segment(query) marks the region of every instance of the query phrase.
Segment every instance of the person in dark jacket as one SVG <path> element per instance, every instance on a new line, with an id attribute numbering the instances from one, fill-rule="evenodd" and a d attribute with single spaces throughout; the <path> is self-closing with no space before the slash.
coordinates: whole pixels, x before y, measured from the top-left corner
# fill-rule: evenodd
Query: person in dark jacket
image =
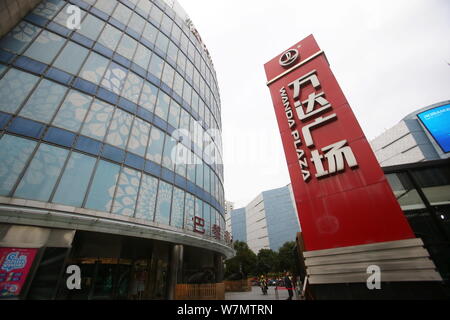
<path id="1" fill-rule="evenodd" d="M 291 279 L 290 276 L 289 272 L 286 272 L 284 279 L 284 285 L 288 291 L 289 297 L 287 300 L 292 300 L 293 294 L 293 284 Z"/>

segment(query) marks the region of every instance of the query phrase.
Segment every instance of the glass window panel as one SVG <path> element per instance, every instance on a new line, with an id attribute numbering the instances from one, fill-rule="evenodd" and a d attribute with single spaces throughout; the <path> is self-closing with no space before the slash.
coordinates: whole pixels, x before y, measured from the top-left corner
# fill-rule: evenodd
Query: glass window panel
<path id="1" fill-rule="evenodd" d="M 139 7 L 147 16 L 150 12 L 151 8 L 151 3 L 147 0 L 140 0 L 137 5 L 138 9 Z"/>
<path id="2" fill-rule="evenodd" d="M 158 88 L 146 81 L 144 81 L 143 90 L 142 88 L 141 96 L 139 101 L 139 105 L 144 108 L 152 112 L 154 110 L 156 103 L 158 91 Z"/>
<path id="3" fill-rule="evenodd" d="M 81 23 L 81 29 L 77 32 L 95 41 L 99 35 L 105 25 L 105 22 L 89 14 L 85 16 L 85 18 Z"/>
<path id="4" fill-rule="evenodd" d="M 186 58 L 184 54 L 180 51 L 177 58 L 177 65 L 182 73 L 184 71 L 186 67 Z"/>
<path id="5" fill-rule="evenodd" d="M 116 8 L 112 16 L 119 21 L 125 25 L 127 25 L 132 13 L 132 11 L 125 6 L 123 4 L 119 3 Z"/>
<path id="6" fill-rule="evenodd" d="M 188 159 L 187 170 L 187 176 L 188 180 L 194 183 L 195 183 L 196 179 L 196 169 L 195 158 L 193 154 L 190 150 L 187 150 L 188 154 L 187 159 Z"/>
<path id="7" fill-rule="evenodd" d="M 80 73 L 81 77 L 96 84 L 98 84 L 102 78 L 108 65 L 109 60 L 93 52 L 91 52 L 82 69 Z"/>
<path id="8" fill-rule="evenodd" d="M 65 71 L 75 75 L 77 74 L 89 51 L 85 48 L 79 45 L 69 41 L 56 60 L 53 65 L 58 68 Z"/>
<path id="9" fill-rule="evenodd" d="M 49 123 L 64 97 L 67 90 L 67 87 L 57 84 L 54 82 L 44 79 L 43 79 L 38 86 L 22 109 L 20 113 L 21 116 L 40 121 L 42 122 Z"/>
<path id="10" fill-rule="evenodd" d="M 153 6 L 151 11 L 150 13 L 150 17 L 153 23 L 157 26 L 159 26 L 162 19 L 163 13 L 157 6 Z"/>
<path id="11" fill-rule="evenodd" d="M 138 44 L 138 45 L 135 56 L 133 60 L 133 61 L 147 71 L 150 60 L 151 55 L 151 51 L 141 44 Z"/>
<path id="12" fill-rule="evenodd" d="M 185 192 L 182 190 L 175 187 L 174 186 L 172 205 L 172 212 L 171 225 L 178 228 L 183 228 L 184 222 L 184 202 Z"/>
<path id="13" fill-rule="evenodd" d="M 23 72 L 13 68 L 8 71 L 0 81 L 0 110 L 11 113 L 15 113 L 39 79 L 39 78 L 35 76 L 28 73 Z"/>
<path id="14" fill-rule="evenodd" d="M 188 161 L 187 157 L 189 156 L 188 150 L 185 146 L 180 143 L 177 144 L 176 155 L 177 159 L 176 160 L 176 173 L 183 177 L 186 177 L 186 165 Z"/>
<path id="15" fill-rule="evenodd" d="M 115 189 L 116 184 L 118 179 L 120 168 L 119 166 L 106 161 L 100 160 L 96 170 L 86 203 L 86 208 L 102 211 L 108 212 L 110 211 Z"/>
<path id="16" fill-rule="evenodd" d="M 163 75 L 162 77 L 162 81 L 171 88 L 172 86 L 175 71 L 167 62 L 164 67 Z"/>
<path id="17" fill-rule="evenodd" d="M 140 95 L 144 80 L 140 77 L 129 71 L 127 79 L 125 82 L 122 94 L 122 96 L 133 102 L 137 104 Z"/>
<path id="18" fill-rule="evenodd" d="M 92 105 L 84 123 L 81 133 L 92 138 L 102 141 L 105 135 L 114 110 L 112 106 L 108 104 L 98 100 L 96 100 Z"/>
<path id="19" fill-rule="evenodd" d="M 162 29 L 168 34 L 172 33 L 171 32 L 173 22 L 167 15 L 163 15 L 161 26 Z"/>
<path id="20" fill-rule="evenodd" d="M 184 80 L 178 72 L 175 72 L 174 82 L 173 85 L 173 89 L 175 92 L 180 98 L 183 96 L 183 92 Z"/>
<path id="21" fill-rule="evenodd" d="M 70 90 L 64 101 L 53 122 L 53 125 L 75 132 L 78 132 L 84 119 L 90 105 L 92 101 L 92 97 L 88 96 L 84 94 L 74 90 Z"/>
<path id="22" fill-rule="evenodd" d="M 195 216 L 201 218 L 203 218 L 203 201 L 197 198 L 195 198 Z"/>
<path id="23" fill-rule="evenodd" d="M 163 156 L 163 160 L 162 165 L 172 170 L 174 170 L 175 162 L 177 141 L 173 138 L 167 135 L 165 143 Z"/>
<path id="24" fill-rule="evenodd" d="M 48 19 L 52 19 L 60 9 L 63 5 L 64 6 L 65 2 L 60 0 L 44 0 L 36 6 L 36 7 L 33 11 L 34 14 L 41 16 Z"/>
<path id="25" fill-rule="evenodd" d="M 165 134 L 162 131 L 155 127 L 153 127 L 151 131 L 150 139 L 148 148 L 147 153 L 147 157 L 148 159 L 160 164 L 161 162 L 164 143 Z"/>
<path id="26" fill-rule="evenodd" d="M 187 50 L 189 41 L 187 37 L 183 32 L 182 34 L 180 44 L 182 50 L 186 53 L 187 53 Z"/>
<path id="27" fill-rule="evenodd" d="M 190 85 L 189 85 L 187 81 L 185 81 L 184 84 L 183 94 L 183 98 L 189 105 L 191 101 L 191 97 L 192 89 Z"/>
<path id="28" fill-rule="evenodd" d="M 132 17 L 129 22 L 128 26 L 139 34 L 141 34 L 142 31 L 145 25 L 145 22 L 147 22 L 136 13 L 133 13 Z"/>
<path id="29" fill-rule="evenodd" d="M 173 24 L 172 33 L 171 35 L 173 39 L 179 40 L 181 36 L 182 31 L 181 30 L 176 24 Z"/>
<path id="30" fill-rule="evenodd" d="M 123 56 L 130 60 L 132 59 L 136 50 L 137 45 L 137 41 L 125 34 L 124 34 L 118 47 L 116 51 Z"/>
<path id="31" fill-rule="evenodd" d="M 133 119 L 132 115 L 120 109 L 116 108 L 115 113 L 110 126 L 106 142 L 121 149 L 125 149 L 127 143 L 130 130 Z"/>
<path id="32" fill-rule="evenodd" d="M 123 168 L 118 183 L 113 207 L 112 212 L 120 215 L 130 217 L 134 216 L 135 206 L 141 178 L 141 173 L 135 170 Z"/>
<path id="33" fill-rule="evenodd" d="M 29 57 L 43 62 L 49 65 L 53 59 L 67 40 L 51 32 L 44 30 L 34 41 L 30 47 L 25 51 L 24 55 Z"/>
<path id="34" fill-rule="evenodd" d="M 16 190 L 14 196 L 20 198 L 31 199 L 41 201 L 48 201 L 55 184 L 60 174 L 68 154 L 68 150 L 52 146 L 45 144 L 41 144 Z"/>
<path id="35" fill-rule="evenodd" d="M 36 142 L 30 140 L 8 135 L 3 135 L 0 139 L 0 195 L 4 196 L 8 196 L 9 193 L 14 186 L 18 178 L 25 166 L 36 145 Z"/>
<path id="36" fill-rule="evenodd" d="M 107 0 L 97 0 L 97 1 L 94 6 L 100 10 L 108 14 L 109 15 L 113 12 L 115 5 L 116 7 L 116 3 L 115 1 Z"/>
<path id="37" fill-rule="evenodd" d="M 169 43 L 170 40 L 161 32 L 158 35 L 157 39 L 155 44 L 157 48 L 158 48 L 164 53 L 166 53 Z"/>
<path id="38" fill-rule="evenodd" d="M 167 120 L 168 112 L 169 112 L 170 98 L 168 95 L 161 91 L 160 90 L 158 97 L 157 104 L 156 102 L 155 114 L 157 115 L 164 120 Z"/>
<path id="39" fill-rule="evenodd" d="M 1 48 L 14 53 L 19 54 L 23 51 L 28 44 L 32 42 L 41 29 L 29 23 L 23 21 L 19 23 L 19 24 L 0 40 L 0 46 Z"/>
<path id="40" fill-rule="evenodd" d="M 150 128 L 152 127 L 148 123 L 138 118 L 135 118 L 128 145 L 128 150 L 139 155 L 143 157 L 145 156 L 146 148 L 148 143 Z"/>
<path id="41" fill-rule="evenodd" d="M 52 202 L 78 207 L 81 207 L 84 199 L 93 170 L 96 162 L 95 158 L 75 152 L 73 152 L 70 157 Z"/>
<path id="42" fill-rule="evenodd" d="M 209 167 L 205 165 L 204 168 L 204 190 L 210 193 L 210 171 Z"/>
<path id="43" fill-rule="evenodd" d="M 179 127 L 186 130 L 187 131 L 189 131 L 189 124 L 191 116 L 190 116 L 188 112 L 183 109 L 181 109 L 181 112 L 180 123 Z"/>
<path id="44" fill-rule="evenodd" d="M 153 44 L 155 45 L 158 32 L 158 29 L 157 29 L 150 23 L 148 21 L 144 29 L 143 36 L 144 38 Z"/>
<path id="45" fill-rule="evenodd" d="M 67 4 L 58 14 L 53 20 L 54 22 L 59 24 L 67 28 L 67 23 L 72 13 L 70 14 L 67 13 L 67 8 L 72 4 Z M 87 13 L 83 10 L 81 10 L 80 22 L 83 18 L 86 14 Z"/>
<path id="46" fill-rule="evenodd" d="M 185 213 L 184 224 L 185 222 L 184 228 L 188 230 L 193 231 L 193 225 L 195 214 L 195 198 L 192 194 L 188 193 L 186 193 L 185 200 Z"/>
<path id="47" fill-rule="evenodd" d="M 112 50 L 115 51 L 116 48 L 121 38 L 122 34 L 123 33 L 111 25 L 107 24 L 102 33 L 99 39 L 99 43 Z M 106 0 L 109 1 L 111 0 Z"/>
<path id="48" fill-rule="evenodd" d="M 158 55 L 154 54 L 153 54 L 151 59 L 149 67 L 149 71 L 157 78 L 161 78 L 163 67 L 164 62 Z"/>
<path id="49" fill-rule="evenodd" d="M 171 204 L 172 200 L 172 191 L 173 187 L 169 184 L 164 182 L 165 181 L 160 181 L 159 186 L 156 209 L 155 212 L 155 221 L 160 224 L 169 225 L 170 223 Z"/>
<path id="50" fill-rule="evenodd" d="M 181 109 L 180 105 L 173 100 L 171 102 L 169 116 L 168 121 L 174 128 L 178 128 L 179 124 Z"/>
<path id="51" fill-rule="evenodd" d="M 135 216 L 137 219 L 141 219 L 149 221 L 153 221 L 155 208 L 157 191 L 158 185 L 158 180 L 151 176 L 144 174 L 142 178 L 142 182 L 141 184 L 138 202 Z"/>
<path id="52" fill-rule="evenodd" d="M 102 86 L 118 95 L 120 95 L 122 89 L 126 78 L 127 72 L 128 71 L 115 63 L 111 63 L 107 70 L 106 69 L 105 75 L 101 83 Z"/>
<path id="53" fill-rule="evenodd" d="M 203 211 L 203 217 L 205 221 L 205 227 L 206 235 L 211 235 L 211 230 L 212 226 L 211 221 L 211 209 L 210 205 L 204 202 Z"/>
<path id="54" fill-rule="evenodd" d="M 202 160 L 199 157 L 195 156 L 196 157 L 196 161 L 198 161 L 196 165 L 196 183 L 199 187 L 203 188 L 203 169 L 204 165 Z"/>

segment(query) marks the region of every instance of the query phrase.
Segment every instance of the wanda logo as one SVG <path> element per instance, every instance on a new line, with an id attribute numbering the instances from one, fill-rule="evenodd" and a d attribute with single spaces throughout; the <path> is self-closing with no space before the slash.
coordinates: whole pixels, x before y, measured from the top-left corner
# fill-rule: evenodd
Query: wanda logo
<path id="1" fill-rule="evenodd" d="M 279 64 L 284 67 L 287 67 L 294 63 L 298 58 L 299 57 L 299 53 L 298 50 L 294 49 L 291 49 L 282 54 L 279 60 Z"/>

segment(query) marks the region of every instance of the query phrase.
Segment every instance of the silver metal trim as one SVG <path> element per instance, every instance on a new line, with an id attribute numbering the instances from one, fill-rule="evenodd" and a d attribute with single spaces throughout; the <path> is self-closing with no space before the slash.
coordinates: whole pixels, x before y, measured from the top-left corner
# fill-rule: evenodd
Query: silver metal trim
<path id="1" fill-rule="evenodd" d="M 320 51 L 316 53 L 302 61 L 295 65 L 289 69 L 285 71 L 279 75 L 275 77 L 267 82 L 267 86 L 269 86 L 276 81 L 293 71 L 299 67 L 303 65 L 320 55 L 324 53 L 323 50 L 320 50 Z"/>

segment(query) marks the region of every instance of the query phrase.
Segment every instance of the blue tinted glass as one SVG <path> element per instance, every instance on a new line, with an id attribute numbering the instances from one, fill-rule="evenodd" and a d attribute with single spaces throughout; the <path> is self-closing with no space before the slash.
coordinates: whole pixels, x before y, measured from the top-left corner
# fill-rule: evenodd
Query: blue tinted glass
<path id="1" fill-rule="evenodd" d="M 0 110 L 11 113 L 15 113 L 28 94 L 39 79 L 39 78 L 28 73 L 23 72 L 13 68 L 11 68 L 0 81 Z"/>
<path id="2" fill-rule="evenodd" d="M 123 168 L 118 183 L 112 212 L 119 215 L 131 217 L 134 216 L 135 206 L 141 178 L 141 174 L 137 171 L 127 168 Z"/>
<path id="3" fill-rule="evenodd" d="M 47 202 L 48 201 L 55 184 L 60 174 L 68 154 L 67 150 L 45 144 L 41 144 L 39 148 L 14 194 L 15 197 L 43 201 Z"/>
<path id="4" fill-rule="evenodd" d="M 92 138 L 102 141 L 105 135 L 111 118 L 113 113 L 114 108 L 110 105 L 106 103 L 96 100 L 92 105 L 84 123 L 81 133 Z"/>
<path id="5" fill-rule="evenodd" d="M 204 215 L 203 217 L 205 221 L 205 230 L 207 235 L 211 235 L 211 207 L 206 203 L 204 203 L 203 214 Z"/>
<path id="6" fill-rule="evenodd" d="M 30 140 L 8 135 L 4 135 L 0 140 L 0 195 L 7 196 L 15 184 L 18 177 L 19 177 L 36 145 L 36 142 Z"/>
<path id="7" fill-rule="evenodd" d="M 44 125 L 31 120 L 28 120 L 23 118 L 17 117 L 12 122 L 8 128 L 8 131 L 19 134 L 24 135 L 29 137 L 40 138 L 43 132 L 45 127 Z"/>
<path id="8" fill-rule="evenodd" d="M 53 122 L 53 125 L 63 128 L 67 129 L 74 132 L 78 132 L 87 112 L 93 98 L 74 90 L 71 90 L 66 97 Z"/>
<path id="9" fill-rule="evenodd" d="M 54 82 L 44 79 L 40 83 L 19 114 L 24 117 L 48 123 L 51 119 L 59 106 L 67 90 L 67 87 L 57 84 Z"/>
<path id="10" fill-rule="evenodd" d="M 102 143 L 92 139 L 83 136 L 79 136 L 75 148 L 78 150 L 86 152 L 94 155 L 98 155 L 100 151 L 102 144 Z"/>
<path id="11" fill-rule="evenodd" d="M 144 174 L 142 178 L 142 182 L 141 184 L 138 202 L 135 216 L 137 219 L 141 219 L 149 221 L 153 221 L 156 201 L 156 196 L 158 184 L 158 180 L 155 178 L 148 175 Z"/>
<path id="12" fill-rule="evenodd" d="M 154 127 L 153 127 L 150 134 L 150 139 L 148 148 L 147 153 L 147 158 L 157 163 L 161 163 L 165 134 L 160 130 Z"/>
<path id="13" fill-rule="evenodd" d="M 132 129 L 127 148 L 127 150 L 131 151 L 143 157 L 145 154 L 149 136 L 150 129 L 150 125 L 146 122 L 138 118 L 135 118 Z"/>
<path id="14" fill-rule="evenodd" d="M 141 170 L 143 169 L 145 160 L 142 158 L 138 156 L 131 153 L 128 153 L 126 157 L 125 164 L 136 169 Z"/>
<path id="15" fill-rule="evenodd" d="M 111 208 L 112 200 L 114 193 L 115 187 L 118 179 L 120 167 L 117 165 L 101 160 L 96 170 L 95 174 L 86 204 L 86 208 L 101 211 L 109 212 Z"/>
<path id="16" fill-rule="evenodd" d="M 41 29 L 29 23 L 25 22 L 21 22 L 9 33 L 1 39 L 0 43 L 0 47 L 10 51 L 18 54 L 22 52 L 25 47 L 30 43 Z"/>
<path id="17" fill-rule="evenodd" d="M 180 189 L 176 188 L 174 188 L 172 206 L 172 212 L 171 225 L 179 228 L 183 228 L 184 222 L 183 224 L 184 218 L 184 200 L 185 192 Z"/>
<path id="18" fill-rule="evenodd" d="M 122 149 L 125 149 L 127 143 L 130 130 L 133 119 L 133 116 L 130 114 L 117 108 L 111 122 L 106 140 L 106 142 Z"/>
<path id="19" fill-rule="evenodd" d="M 92 174 L 96 159 L 92 157 L 86 156 L 76 152 L 73 152 L 68 162 L 52 202 L 78 207 L 81 207 L 83 202 L 90 178 Z"/>
<path id="20" fill-rule="evenodd" d="M 66 40 L 63 38 L 51 32 L 44 30 L 34 41 L 30 47 L 25 51 L 24 55 L 36 60 L 43 62 L 49 65 L 53 59 L 59 51 L 63 45 Z"/>
<path id="21" fill-rule="evenodd" d="M 65 47 L 59 55 L 53 65 L 58 68 L 72 74 L 77 74 L 89 51 L 83 47 L 73 42 L 68 42 Z"/>
<path id="22" fill-rule="evenodd" d="M 160 224 L 169 225 L 170 221 L 170 216 L 172 197 L 172 191 L 173 187 L 169 184 L 168 184 L 160 180 L 158 193 L 157 204 L 155 214 L 155 221 Z"/>
<path id="23" fill-rule="evenodd" d="M 44 138 L 45 141 L 51 142 L 60 145 L 68 147 L 71 147 L 75 138 L 75 134 L 62 129 L 54 128 L 49 128 Z"/>
<path id="24" fill-rule="evenodd" d="M 0 112 L 0 130 L 2 130 L 7 123 L 11 118 L 13 116 L 6 114 Z"/>
<path id="25" fill-rule="evenodd" d="M 120 163 L 124 161 L 125 155 L 125 151 L 122 150 L 118 148 L 105 144 L 103 149 L 102 154 L 103 157 Z"/>
<path id="26" fill-rule="evenodd" d="M 184 228 L 188 230 L 193 230 L 193 225 L 195 213 L 195 198 L 190 193 L 186 193 L 185 202 L 185 217 L 184 219 L 185 223 Z"/>

